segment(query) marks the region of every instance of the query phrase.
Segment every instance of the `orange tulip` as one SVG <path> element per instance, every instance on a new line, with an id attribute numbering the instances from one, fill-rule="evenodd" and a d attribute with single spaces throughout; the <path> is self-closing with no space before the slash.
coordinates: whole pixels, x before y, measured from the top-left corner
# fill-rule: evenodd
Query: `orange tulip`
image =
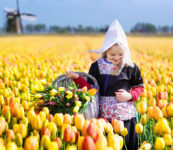
<path id="1" fill-rule="evenodd" d="M 77 144 L 78 148 L 78 150 L 82 150 L 82 148 L 84 136 L 79 136 Z"/>
<path id="2" fill-rule="evenodd" d="M 152 119 L 153 117 L 153 107 L 151 106 L 149 106 L 147 111 L 147 115 L 148 119 Z"/>
<path id="3" fill-rule="evenodd" d="M 85 136 L 87 137 L 84 137 L 82 145 L 82 150 L 96 150 L 96 147 L 93 140 L 90 136 Z"/>
<path id="4" fill-rule="evenodd" d="M 153 95 L 152 91 L 147 91 L 147 98 L 149 99 L 153 97 Z"/>
<path id="5" fill-rule="evenodd" d="M 62 143 L 61 139 L 57 137 L 58 138 L 53 139 L 53 141 L 57 142 L 59 150 L 61 148 L 62 144 Z"/>
<path id="6" fill-rule="evenodd" d="M 153 116 L 155 120 L 158 120 L 162 118 L 163 116 L 163 114 L 159 107 L 155 106 L 153 108 Z"/>
<path id="7" fill-rule="evenodd" d="M 10 111 L 12 116 L 17 116 L 17 112 L 19 108 L 19 104 L 15 102 L 12 102 L 10 105 Z"/>
<path id="8" fill-rule="evenodd" d="M 19 124 L 18 129 L 18 131 L 16 131 L 22 135 L 22 138 L 25 138 L 26 137 L 28 133 L 28 129 L 27 125 L 23 124 Z"/>
<path id="9" fill-rule="evenodd" d="M 165 106 L 167 105 L 167 100 L 162 99 L 164 100 L 161 99 L 159 100 L 157 100 L 157 106 L 161 109 Z"/>
<path id="10" fill-rule="evenodd" d="M 5 119 L 1 117 L 0 120 L 0 137 L 2 134 L 5 130 Z"/>
<path id="11" fill-rule="evenodd" d="M 167 108 L 166 110 L 167 106 L 165 105 L 161 110 L 162 112 L 164 117 L 168 117 Z"/>
<path id="12" fill-rule="evenodd" d="M 12 129 L 8 129 L 6 132 L 7 141 L 12 140 L 16 139 L 15 138 L 15 135 L 13 130 Z"/>
<path id="13" fill-rule="evenodd" d="M 97 126 L 92 123 L 90 123 L 86 126 L 87 127 L 82 129 L 86 131 L 83 131 L 84 135 L 83 133 L 83 136 L 91 136 L 93 138 L 94 142 L 96 142 L 98 138 L 98 132 L 96 127 Z"/>
<path id="14" fill-rule="evenodd" d="M 37 138 L 38 137 L 33 136 L 29 136 L 31 137 L 26 138 L 24 145 L 25 150 L 38 150 L 39 148 L 39 144 Z"/>
<path id="15" fill-rule="evenodd" d="M 2 109 L 2 115 L 5 116 L 5 115 L 9 110 L 10 112 L 10 107 L 8 105 L 4 105 Z"/>
<path id="16" fill-rule="evenodd" d="M 145 100 L 143 101 L 139 101 L 141 102 L 137 103 L 137 109 L 138 113 L 142 114 L 145 113 L 146 113 L 147 109 L 147 101 Z"/>
<path id="17" fill-rule="evenodd" d="M 79 131 L 82 131 L 85 121 L 84 117 L 81 115 L 76 115 L 74 118 L 74 123 L 76 127 Z"/>
<path id="18" fill-rule="evenodd" d="M 151 106 L 156 106 L 156 99 L 153 97 L 149 99 L 148 105 Z"/>
<path id="19" fill-rule="evenodd" d="M 72 143 L 70 144 L 75 143 L 75 133 L 71 127 L 66 127 L 64 131 L 64 141 L 67 142 Z"/>
<path id="20" fill-rule="evenodd" d="M 71 125 L 72 119 L 71 121 L 71 116 L 69 114 L 65 114 L 64 117 L 63 124 L 67 124 Z"/>
<path id="21" fill-rule="evenodd" d="M 46 127 L 44 128 L 42 128 L 41 131 L 41 136 L 46 135 L 49 137 L 51 137 L 51 135 L 50 130 Z"/>
<path id="22" fill-rule="evenodd" d="M 115 119 L 112 120 L 112 125 L 115 132 L 116 133 L 122 134 L 120 133 L 122 132 L 124 128 L 124 124 L 123 121 Z"/>

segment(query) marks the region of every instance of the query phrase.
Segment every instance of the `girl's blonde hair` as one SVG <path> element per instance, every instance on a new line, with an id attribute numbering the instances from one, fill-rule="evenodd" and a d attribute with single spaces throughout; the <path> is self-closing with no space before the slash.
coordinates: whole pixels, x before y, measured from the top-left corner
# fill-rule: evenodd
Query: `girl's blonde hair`
<path id="1" fill-rule="evenodd" d="M 110 74 L 112 75 L 114 75 L 118 74 L 122 66 L 122 61 L 116 66 L 118 68 Z M 107 56 L 107 52 L 110 50 L 111 46 L 109 49 L 104 52 L 100 54 L 99 58 L 106 58 Z M 112 46 L 117 45 L 119 45 L 117 43 Z M 125 66 L 127 67 L 129 65 L 126 64 Z"/>

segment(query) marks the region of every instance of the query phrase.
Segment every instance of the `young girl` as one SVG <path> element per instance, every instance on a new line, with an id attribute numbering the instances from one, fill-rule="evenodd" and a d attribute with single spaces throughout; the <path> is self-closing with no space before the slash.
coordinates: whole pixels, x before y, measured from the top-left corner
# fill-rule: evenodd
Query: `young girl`
<path id="1" fill-rule="evenodd" d="M 137 122 L 136 117 L 136 109 L 134 103 L 136 101 L 143 91 L 144 86 L 140 71 L 138 66 L 131 61 L 130 53 L 125 33 L 121 26 L 116 19 L 110 26 L 107 32 L 102 48 L 99 50 L 92 50 L 92 52 L 101 53 L 101 57 L 96 61 L 92 63 L 90 68 L 89 73 L 90 74 L 97 79 L 99 86 L 100 99 L 99 101 L 100 117 L 105 118 L 110 121 L 115 118 L 124 121 L 124 125 L 128 130 L 128 134 L 125 138 L 126 143 L 128 150 L 138 150 L 138 136 L 135 131 L 135 126 Z M 87 82 L 81 77 L 77 74 L 71 71 L 66 72 L 66 77 L 73 79 L 76 84 L 79 84 L 79 87 L 87 86 L 88 89 L 90 89 L 93 83 L 89 78 Z"/>

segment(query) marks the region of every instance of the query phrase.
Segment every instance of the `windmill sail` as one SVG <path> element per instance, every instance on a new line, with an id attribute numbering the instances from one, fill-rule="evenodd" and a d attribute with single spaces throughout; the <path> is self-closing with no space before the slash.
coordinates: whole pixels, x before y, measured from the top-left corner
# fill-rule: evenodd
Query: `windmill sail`
<path id="1" fill-rule="evenodd" d="M 22 13 L 21 16 L 21 18 L 29 21 L 36 21 L 36 16 L 32 14 L 26 13 Z"/>

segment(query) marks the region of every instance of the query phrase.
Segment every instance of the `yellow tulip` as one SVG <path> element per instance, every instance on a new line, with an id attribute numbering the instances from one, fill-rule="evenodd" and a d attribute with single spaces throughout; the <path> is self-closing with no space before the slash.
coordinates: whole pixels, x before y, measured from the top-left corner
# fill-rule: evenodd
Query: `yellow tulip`
<path id="1" fill-rule="evenodd" d="M 35 115 L 34 117 L 33 115 L 33 120 L 31 122 L 32 128 L 36 130 L 41 130 L 42 126 L 42 121 L 39 115 Z"/>
<path id="2" fill-rule="evenodd" d="M 18 110 L 17 111 L 17 119 L 23 119 L 25 115 L 24 114 L 24 108 L 20 106 Z"/>
<path id="3" fill-rule="evenodd" d="M 22 138 L 25 138 L 27 136 L 28 132 L 28 128 L 26 124 L 22 124 L 22 123 L 18 125 L 18 129 L 17 132 L 21 134 Z"/>
<path id="4" fill-rule="evenodd" d="M 147 115 L 146 114 L 142 114 L 141 116 L 141 120 L 139 121 L 143 124 L 141 125 L 146 125 L 147 121 Z"/>
<path id="5" fill-rule="evenodd" d="M 42 122 L 46 120 L 46 115 L 44 111 L 40 111 L 39 114 L 40 117 Z"/>
<path id="6" fill-rule="evenodd" d="M 8 144 L 7 142 L 6 149 L 7 150 L 17 150 L 18 149 L 16 143 L 14 142 L 9 142 Z"/>
<path id="7" fill-rule="evenodd" d="M 79 135 L 77 144 L 78 150 L 82 150 L 82 146 L 84 137 L 82 136 L 80 136 Z"/>
<path id="8" fill-rule="evenodd" d="M 75 145 L 69 145 L 71 146 L 67 146 L 66 150 L 77 150 L 77 146 Z"/>
<path id="9" fill-rule="evenodd" d="M 122 136 L 126 136 L 128 133 L 127 127 L 126 129 L 125 127 L 121 133 Z"/>
<path id="10" fill-rule="evenodd" d="M 0 105 L 3 106 L 5 102 L 4 99 L 3 95 L 0 95 Z"/>
<path id="11" fill-rule="evenodd" d="M 137 123 L 135 127 L 135 129 L 136 133 L 141 134 L 143 131 L 143 127 L 141 123 Z"/>
<path id="12" fill-rule="evenodd" d="M 90 101 L 90 97 L 89 96 L 85 96 L 84 99 L 89 102 Z"/>
<path id="13" fill-rule="evenodd" d="M 171 134 L 165 134 L 163 138 L 164 138 L 165 144 L 166 146 L 170 146 L 172 141 Z"/>
<path id="14" fill-rule="evenodd" d="M 113 148 L 113 150 L 120 150 L 121 147 L 120 142 L 116 135 L 114 134 L 108 134 L 107 139 L 108 143 L 108 147 L 109 146 Z"/>
<path id="15" fill-rule="evenodd" d="M 160 150 L 164 149 L 165 145 L 164 139 L 160 137 L 157 137 L 155 143 L 155 148 L 156 150 Z"/>
<path id="16" fill-rule="evenodd" d="M 85 94 L 87 91 L 87 87 L 85 85 L 82 89 Z"/>
<path id="17" fill-rule="evenodd" d="M 108 134 L 113 132 L 113 128 L 111 124 L 108 122 L 107 121 L 105 128 L 105 132 Z"/>
<path id="18" fill-rule="evenodd" d="M 76 101 L 75 104 L 76 102 L 76 106 L 80 107 L 82 102 L 80 101 Z"/>
<path id="19" fill-rule="evenodd" d="M 49 109 L 47 107 L 43 107 L 42 111 L 44 111 L 46 115 L 46 117 L 49 113 Z"/>
<path id="20" fill-rule="evenodd" d="M 50 143 L 50 139 L 49 136 L 45 135 L 44 134 L 41 138 L 41 146 L 43 146 L 43 148 L 48 148 Z"/>
<path id="21" fill-rule="evenodd" d="M 58 91 L 63 92 L 65 89 L 65 87 L 60 87 L 59 86 Z"/>
<path id="22" fill-rule="evenodd" d="M 53 90 L 50 90 L 50 95 L 53 96 L 57 95 L 58 93 L 59 92 L 55 89 L 51 89 Z"/>
<path id="23" fill-rule="evenodd" d="M 42 96 L 41 94 L 35 94 L 34 97 L 35 98 L 39 99 L 43 97 Z"/>
<path id="24" fill-rule="evenodd" d="M 56 132 L 57 134 L 57 127 L 55 123 L 53 122 L 49 122 L 47 127 L 49 128 L 50 132 L 55 134 Z"/>
<path id="25" fill-rule="evenodd" d="M 79 106 L 75 106 L 73 110 L 74 113 L 77 113 L 79 110 Z"/>
<path id="26" fill-rule="evenodd" d="M 63 116 L 64 117 L 62 113 L 56 113 L 53 118 L 53 122 L 58 126 L 62 126 L 63 124 L 63 118 L 64 120 Z"/>
<path id="27" fill-rule="evenodd" d="M 171 103 L 169 104 L 168 104 L 166 108 L 168 116 L 171 117 L 173 117 L 173 104 Z"/>
<path id="28" fill-rule="evenodd" d="M 99 137 L 96 143 L 96 150 L 105 150 L 107 146 L 107 140 L 105 136 L 100 136 L 102 137 Z"/>

